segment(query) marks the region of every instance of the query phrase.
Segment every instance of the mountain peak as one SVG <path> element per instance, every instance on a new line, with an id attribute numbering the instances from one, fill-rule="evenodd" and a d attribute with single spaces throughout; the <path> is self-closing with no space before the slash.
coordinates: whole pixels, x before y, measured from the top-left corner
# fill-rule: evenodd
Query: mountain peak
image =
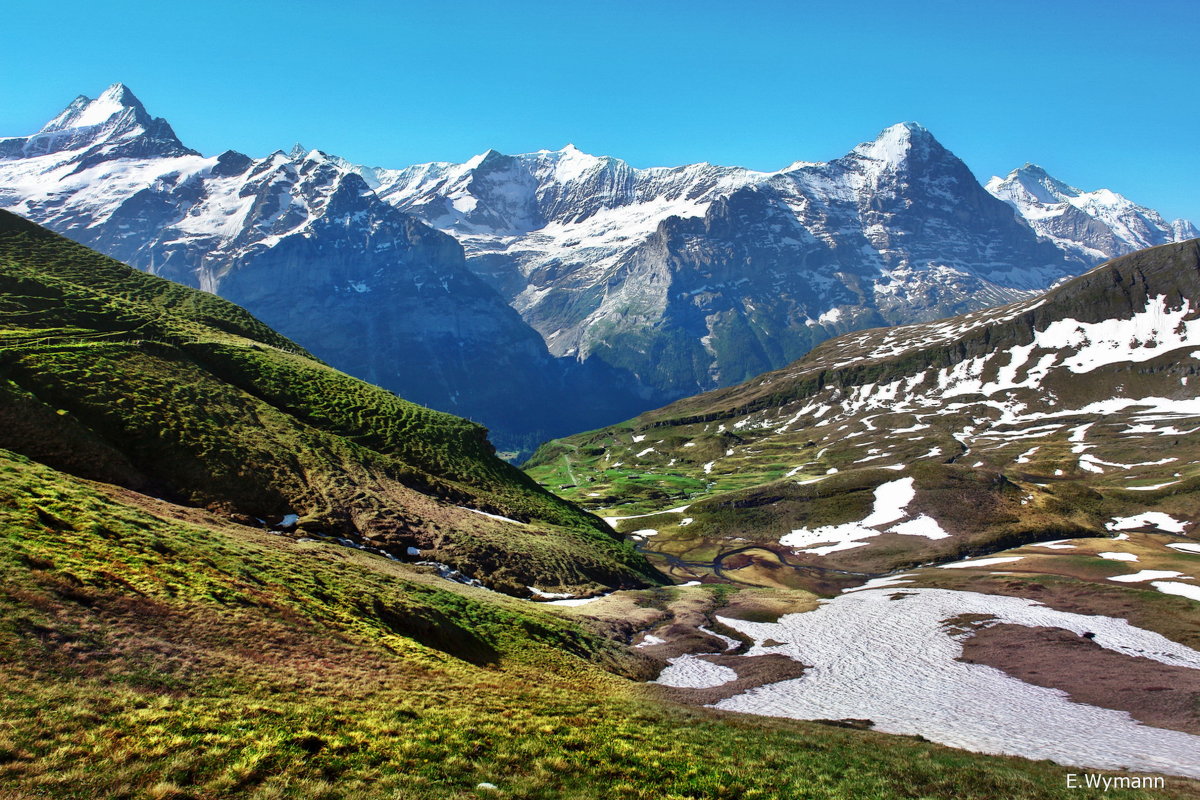
<path id="1" fill-rule="evenodd" d="M 147 116 L 144 107 L 135 95 L 123 83 L 115 83 L 110 86 L 97 98 L 93 100 L 84 95 L 79 95 L 58 115 L 43 127 L 42 132 L 51 132 L 91 127 L 106 123 L 116 115 L 132 110 L 135 116 Z"/>
<path id="2" fill-rule="evenodd" d="M 893 164 L 898 164 L 908 159 L 915 149 L 924 154 L 932 145 L 939 145 L 932 134 L 923 126 L 918 123 L 909 121 L 895 124 L 886 128 L 872 141 L 861 144 L 854 148 L 851 154 L 872 160 Z"/>
<path id="3" fill-rule="evenodd" d="M 1010 172 L 1006 178 L 1002 179 L 995 177 L 988 184 L 989 192 L 1005 194 L 1005 186 L 1014 187 L 1018 185 L 1039 202 L 1050 204 L 1066 202 L 1071 198 L 1079 197 L 1083 192 L 1050 175 L 1043 167 L 1028 161 L 1021 167 Z M 1009 197 L 1004 199 L 1013 200 Z"/>
<path id="4" fill-rule="evenodd" d="M 144 108 L 141 102 L 127 86 L 119 81 L 111 85 L 102 93 L 97 100 L 114 104 L 127 108 Z"/>

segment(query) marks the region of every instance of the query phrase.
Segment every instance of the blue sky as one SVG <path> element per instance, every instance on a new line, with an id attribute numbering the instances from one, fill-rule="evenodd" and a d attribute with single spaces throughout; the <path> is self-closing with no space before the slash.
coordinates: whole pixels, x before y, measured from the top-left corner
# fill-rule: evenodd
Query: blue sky
<path id="1" fill-rule="evenodd" d="M 259 156 L 297 141 L 364 163 L 393 167 L 429 160 L 463 160 L 488 148 L 518 153 L 573 142 L 585 151 L 621 157 L 640 167 L 703 161 L 775 170 L 795 160 L 832 159 L 896 121 L 920 121 L 983 178 L 1034 161 L 1069 183 L 1088 189 L 1106 186 L 1173 216 L 1200 220 L 1200 50 L 1193 41 L 1200 24 L 1200 4 L 1191 0 L 925 0 L 918 2 L 709 2 L 705 0 L 607 0 L 603 2 L 378 2 L 374 0 L 165 3 L 145 0 L 58 0 L 25 5 L 5 18 L 6 81 L 0 87 L 0 136 L 33 132 L 78 93 L 94 96 L 115 80 L 127 83 L 155 115 L 167 117 L 185 143 L 209 154 L 232 148 Z"/>

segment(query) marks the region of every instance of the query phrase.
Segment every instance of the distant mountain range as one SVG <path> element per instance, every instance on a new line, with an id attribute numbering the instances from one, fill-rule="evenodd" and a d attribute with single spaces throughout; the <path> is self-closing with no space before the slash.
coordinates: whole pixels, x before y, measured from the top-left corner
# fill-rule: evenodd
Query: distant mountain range
<path id="1" fill-rule="evenodd" d="M 544 438 L 603 425 L 674 398 L 737 382 L 790 362 L 833 335 L 860 328 L 924 321 L 1028 297 L 1115 254 L 1197 235 L 1190 222 L 1171 222 L 1110 192 L 1081 193 L 1028 166 L 982 188 L 966 166 L 921 126 L 904 122 L 829 163 L 798 162 L 771 174 L 706 164 L 646 169 L 568 148 L 511 156 L 490 151 L 461 164 L 432 163 L 397 170 L 365 167 L 302 146 L 256 159 L 231 151 L 207 158 L 183 145 L 165 120 L 153 118 L 127 88 L 116 83 L 94 101 L 82 96 L 33 136 L 0 139 L 0 205 L 145 271 L 219 294 L 242 305 L 325 361 L 415 401 L 482 421 L 502 449 L 524 450 Z"/>

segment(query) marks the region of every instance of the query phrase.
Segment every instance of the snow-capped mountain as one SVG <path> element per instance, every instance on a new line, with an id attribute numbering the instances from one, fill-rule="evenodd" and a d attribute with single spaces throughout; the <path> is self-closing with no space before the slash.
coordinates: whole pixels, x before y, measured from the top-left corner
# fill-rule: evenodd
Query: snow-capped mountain
<path id="1" fill-rule="evenodd" d="M 530 446 L 552 431 L 564 433 L 636 411 L 639 402 L 612 370 L 551 356 L 541 339 L 495 291 L 466 268 L 461 246 L 453 239 L 378 199 L 355 166 L 317 151 L 275 152 L 260 160 L 231 151 L 207 158 L 181 145 L 166 121 L 151 118 L 128 89 L 117 84 L 95 100 L 80 98 L 32 137 L 0 140 L 0 205 L 141 269 L 221 295 L 236 302 L 333 365 L 418 402 L 479 420 L 492 427 L 502 447 Z"/>
<path id="2" fill-rule="evenodd" d="M 967 167 L 918 124 L 894 125 L 842 158 L 828 163 L 797 162 L 772 174 L 706 164 L 637 170 L 619 159 L 590 156 L 573 147 L 514 156 L 490 152 L 462 164 L 430 164 L 374 175 L 380 197 L 456 236 L 466 247 L 469 265 L 501 291 L 558 355 L 598 358 L 629 370 L 664 397 L 735 382 L 794 360 L 823 339 L 850 329 L 931 319 L 1020 298 L 1090 265 L 1039 239 L 1012 211 L 981 188 Z"/>
<path id="3" fill-rule="evenodd" d="M 303 146 L 257 159 L 232 151 L 208 158 L 183 145 L 165 120 L 153 118 L 127 88 L 117 83 L 95 100 L 79 97 L 34 136 L 0 139 L 0 205 L 141 269 L 232 298 L 326 361 L 417 401 L 483 421 L 508 445 L 605 424 L 649 405 L 741 380 L 788 363 L 835 334 L 860 328 L 924 321 L 1027 297 L 1096 263 L 1100 252 L 1041 236 L 1013 208 L 981 187 L 964 164 L 918 124 L 900 123 L 830 163 L 796 162 L 774 173 L 703 164 L 645 169 L 569 147 L 514 156 L 490 151 L 460 164 L 432 163 L 397 169 L 366 167 Z M 1176 238 L 1195 232 L 1180 222 Z"/>
<path id="4" fill-rule="evenodd" d="M 1083 191 L 1059 181 L 1035 164 L 1027 164 L 1003 178 L 993 177 L 987 184 L 988 191 L 1011 206 L 1040 234 L 1050 239 L 1066 252 L 1075 254 L 1086 261 L 1097 262 L 1148 247 L 1200 237 L 1200 232 L 1190 221 L 1179 219 L 1167 223 L 1157 211 L 1137 204 L 1110 190 Z"/>

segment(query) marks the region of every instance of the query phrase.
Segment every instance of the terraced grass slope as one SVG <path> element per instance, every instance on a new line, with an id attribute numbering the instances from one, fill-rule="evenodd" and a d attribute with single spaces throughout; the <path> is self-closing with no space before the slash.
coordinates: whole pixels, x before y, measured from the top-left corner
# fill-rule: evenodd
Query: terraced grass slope
<path id="1" fill-rule="evenodd" d="M 496 456 L 481 426 L 416 405 L 327 367 L 229 302 L 131 269 L 6 212 L 0 212 L 0 445 L 69 473 L 220 511 L 248 523 L 284 525 L 300 535 L 340 538 L 403 558 L 442 562 L 505 592 L 528 596 L 529 587 L 582 594 L 608 587 L 638 587 L 661 580 L 646 562 L 599 520 L 549 493 Z"/>
<path id="2" fill-rule="evenodd" d="M 554 608 L 445 581 L 416 567 L 321 542 L 299 541 L 112 486 L 82 481 L 6 451 L 0 455 L 0 796 L 18 798 L 446 798 L 481 797 L 753 800 L 757 798 L 1133 798 L 1143 793 L 1066 788 L 1063 769 L 1047 762 L 973 755 L 908 737 L 685 708 L 663 703 L 621 676 L 644 679 L 658 668 L 651 660 L 551 614 Z M 630 593 L 661 606 L 683 592 L 720 594 L 695 586 Z M 1173 778 L 1155 797 L 1195 797 L 1194 784 Z"/>
<path id="3" fill-rule="evenodd" d="M 557 492 L 609 517 L 681 580 L 711 573 L 769 584 L 801 585 L 823 591 L 924 563 L 949 561 L 1037 541 L 1109 535 L 1113 520 L 1155 511 L 1185 522 L 1177 533 L 1190 532 L 1200 510 L 1200 240 L 1143 250 L 1110 262 L 1035 299 L 933 323 L 853 333 L 833 340 L 792 365 L 732 388 L 703 394 L 642 415 L 627 423 L 549 443 L 526 465 L 530 475 Z"/>

